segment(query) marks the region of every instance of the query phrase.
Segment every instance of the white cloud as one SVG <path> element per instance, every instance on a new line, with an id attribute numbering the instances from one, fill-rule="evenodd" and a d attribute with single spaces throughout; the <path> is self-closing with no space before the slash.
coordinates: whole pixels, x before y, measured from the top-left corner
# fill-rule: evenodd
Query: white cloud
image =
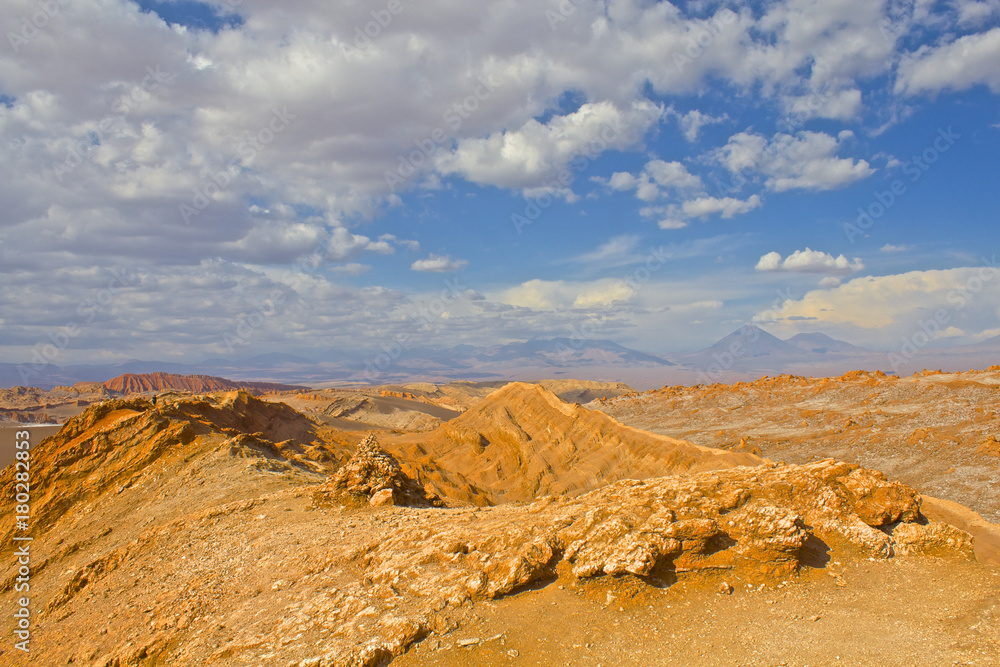
<path id="1" fill-rule="evenodd" d="M 0 105 L 0 237 L 4 238 L 1 302 L 19 313 L 31 311 L 40 323 L 4 324 L 5 352 L 15 358 L 72 317 L 73 309 L 107 278 L 90 272 L 94 266 L 147 266 L 141 293 L 122 294 L 101 327 L 73 341 L 80 354 L 112 349 L 131 356 L 224 351 L 220 338 L 253 303 L 225 301 L 234 285 L 247 285 L 246 296 L 287 288 L 286 310 L 259 330 L 260 340 L 328 349 L 407 322 L 408 298 L 387 287 L 346 288 L 329 281 L 365 271 L 365 255 L 420 250 L 420 243 L 381 233 L 380 209 L 404 204 L 385 179 L 404 162 L 414 171 L 398 189 L 448 187 L 442 176 L 573 199 L 571 190 L 548 183 L 565 167 L 578 176 L 583 157 L 609 150 L 656 150 L 643 142 L 654 136 L 663 110 L 646 97 L 699 99 L 703 93 L 745 96 L 755 108 L 777 107 L 802 118 L 854 119 L 864 109 L 857 83 L 891 76 L 897 40 L 879 30 L 886 4 L 867 0 L 779 0 L 755 10 L 691 10 L 666 2 L 579 0 L 572 16 L 553 31 L 536 1 L 427 3 L 417 11 L 408 6 L 369 45 L 355 45 L 355 28 L 371 21 L 372 3 L 250 0 L 238 6 L 244 25 L 217 33 L 172 27 L 128 0 L 72 0 L 16 53 L 6 38 L 41 6 L 34 0 L 5 0 L 0 17 L 0 77 L 6 102 Z M 844 144 L 818 132 L 765 138 L 745 132 L 746 141 L 728 154 L 733 163 L 762 160 L 770 189 L 837 187 L 866 176 L 867 163 L 835 157 Z M 681 162 L 652 160 L 638 175 L 616 172 L 608 185 L 654 203 L 652 215 L 662 229 L 683 228 L 691 217 L 733 216 L 761 205 L 760 196 L 711 197 Z M 914 52 L 899 70 L 907 94 L 984 83 L 996 87 L 996 29 Z M 489 302 L 464 314 L 449 305 L 452 324 L 486 337 L 565 325 L 556 317 L 509 319 L 505 303 Z M 610 285 L 569 287 L 550 298 L 568 310 L 617 298 Z M 988 25 L 995 2 L 959 1 L 956 20 L 963 25 Z M 685 140 L 697 140 L 706 124 L 723 118 L 693 110 L 677 118 Z M 414 262 L 414 270 L 461 268 L 465 261 L 434 255 Z M 686 67 L 675 66 L 673 55 L 706 36 L 712 41 Z M 322 260 L 316 273 L 276 270 L 314 251 Z M 199 202 L 198 213 L 186 225 L 178 205 Z M 574 111 L 561 107 L 568 91 L 581 105 Z M 68 173 L 53 174 L 52 164 L 74 162 Z M 362 234 L 350 221 L 371 214 Z M 395 259 L 404 275 L 413 257 Z M 700 293 L 689 300 L 711 301 L 716 295 Z M 812 91 L 821 91 L 824 103 L 813 105 Z M 143 84 L 151 69 L 165 75 Z M 601 136 L 617 122 L 619 134 Z"/>
<path id="2" fill-rule="evenodd" d="M 496 132 L 485 138 L 470 138 L 459 141 L 455 150 L 441 155 L 436 162 L 437 169 L 445 174 L 459 175 L 472 182 L 510 188 L 540 187 L 557 180 L 560 171 L 567 169 L 575 158 L 593 160 L 608 149 L 623 149 L 631 146 L 641 139 L 649 128 L 660 119 L 662 108 L 647 101 L 635 101 L 625 110 L 607 101 L 585 104 L 573 113 L 554 117 L 544 124 L 532 119 L 516 130 Z"/>
<path id="3" fill-rule="evenodd" d="M 884 253 L 898 253 L 905 252 L 911 249 L 911 246 L 903 245 L 896 245 L 887 243 L 878 250 Z"/>
<path id="4" fill-rule="evenodd" d="M 448 256 L 436 255 L 432 253 L 428 258 L 415 261 L 411 266 L 411 270 L 421 272 L 454 272 L 462 269 L 468 265 L 468 260 L 459 260 L 453 259 Z"/>
<path id="5" fill-rule="evenodd" d="M 670 192 L 685 191 L 694 191 L 702 188 L 702 183 L 699 177 L 690 173 L 684 165 L 679 162 L 667 162 L 663 160 L 655 159 L 648 162 L 636 176 L 626 172 L 615 172 L 608 181 L 608 185 L 614 190 L 622 191 L 635 189 L 637 198 L 648 203 L 653 202 Z"/>
<path id="6" fill-rule="evenodd" d="M 756 271 L 781 271 L 807 273 L 819 273 L 842 274 L 857 272 L 864 269 L 864 265 L 860 258 L 848 259 L 842 254 L 836 257 L 822 251 L 814 251 L 807 247 L 803 250 L 797 250 L 783 260 L 779 253 L 771 252 L 762 256 L 755 267 Z"/>
<path id="7" fill-rule="evenodd" d="M 947 89 L 962 90 L 978 84 L 985 84 L 995 93 L 1000 91 L 1000 67 L 996 67 L 1000 59 L 1000 26 L 984 33 L 968 35 L 939 47 L 922 47 L 901 62 L 895 92 L 913 96 L 924 92 L 933 93 Z"/>
<path id="8" fill-rule="evenodd" d="M 701 128 L 707 125 L 721 123 L 728 119 L 727 115 L 714 116 L 710 114 L 703 113 L 698 110 L 692 110 L 685 114 L 676 113 L 682 133 L 689 142 L 697 142 Z"/>
<path id="9" fill-rule="evenodd" d="M 394 250 L 389 239 L 383 237 L 373 242 L 369 237 L 352 233 L 342 227 L 337 227 L 332 232 L 326 246 L 326 251 L 333 260 L 341 261 L 356 257 L 363 251 L 374 252 L 380 254 L 392 254 Z"/>
<path id="10" fill-rule="evenodd" d="M 592 281 L 574 281 L 534 279 L 503 291 L 494 296 L 495 300 L 513 306 L 545 311 L 565 309 L 588 309 L 609 306 L 631 300 L 635 294 L 634 290 L 621 279 L 603 279 Z"/>
<path id="11" fill-rule="evenodd" d="M 793 135 L 778 133 L 769 142 L 762 135 L 744 132 L 732 136 L 726 146 L 714 152 L 715 159 L 736 175 L 746 171 L 755 171 L 765 175 L 768 189 L 779 192 L 792 189 L 827 190 L 842 187 L 869 176 L 874 172 L 867 161 L 835 156 L 844 142 L 853 136 L 851 132 L 843 130 L 837 138 L 821 132 L 801 131 Z"/>
<path id="12" fill-rule="evenodd" d="M 669 230 L 682 229 L 688 226 L 688 222 L 674 218 L 663 218 L 658 223 L 659 229 Z"/>
<path id="13" fill-rule="evenodd" d="M 861 90 L 854 87 L 820 93 L 811 93 L 799 96 L 790 96 L 784 99 L 784 105 L 789 114 L 801 120 L 807 120 L 813 118 L 822 118 L 848 121 L 857 117 L 863 108 Z"/>
<path id="14" fill-rule="evenodd" d="M 616 191 L 621 191 L 633 189 L 637 186 L 637 179 L 631 174 L 627 172 L 615 172 L 609 180 L 609 186 Z"/>
<path id="15" fill-rule="evenodd" d="M 692 217 L 706 217 L 713 214 L 720 213 L 722 218 L 731 218 L 737 215 L 745 213 L 759 207 L 762 203 L 760 196 L 755 194 L 746 200 L 742 200 L 730 197 L 719 198 L 713 197 L 702 197 L 684 202 L 681 207 L 685 215 Z"/>
<path id="16" fill-rule="evenodd" d="M 1000 15 L 1000 0 L 956 0 L 955 4 L 959 17 L 959 25 L 967 27 L 978 27 L 985 24 L 995 16 Z"/>
<path id="17" fill-rule="evenodd" d="M 885 276 L 855 278 L 835 288 L 812 291 L 797 299 L 786 300 L 778 310 L 778 319 L 792 327 L 795 321 L 808 321 L 811 327 L 826 327 L 829 332 L 854 332 L 861 338 L 884 345 L 899 345 L 902 336 L 909 337 L 925 328 L 942 332 L 951 327 L 964 331 L 982 331 L 995 325 L 995 314 L 1000 306 L 1000 271 L 984 266 L 939 270 L 917 271 Z M 931 325 L 936 319 L 938 326 Z"/>

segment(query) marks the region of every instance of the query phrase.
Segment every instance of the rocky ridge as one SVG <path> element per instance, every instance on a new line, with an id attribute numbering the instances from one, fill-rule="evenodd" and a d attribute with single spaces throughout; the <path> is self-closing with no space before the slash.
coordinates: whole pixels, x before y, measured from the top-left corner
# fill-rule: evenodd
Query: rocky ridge
<path id="1" fill-rule="evenodd" d="M 599 400 L 587 405 L 633 427 L 675 436 L 705 446 L 727 450 L 756 452 L 764 457 L 802 463 L 821 458 L 834 458 L 878 469 L 926 494 L 965 504 L 993 522 L 1000 518 L 1000 449 L 995 446 L 1000 405 L 1000 366 L 985 370 L 959 373 L 921 372 L 909 377 L 893 377 L 880 372 L 855 371 L 836 378 L 812 378 L 786 375 L 727 385 L 672 386 L 633 395 Z"/>
<path id="2" fill-rule="evenodd" d="M 966 532 L 925 518 L 919 493 L 874 471 L 831 459 L 786 466 L 745 453 L 721 452 L 624 426 L 604 414 L 564 403 L 538 386 L 513 385 L 460 417 L 450 440 L 444 428 L 406 441 L 371 436 L 355 447 L 350 436 L 316 423 L 283 404 L 260 401 L 242 391 L 212 397 L 115 400 L 92 407 L 34 448 L 35 504 L 32 594 L 35 607 L 33 657 L 43 664 L 120 665 L 278 665 L 290 667 L 382 666 L 428 635 L 446 636 L 475 605 L 555 584 L 586 591 L 602 582 L 630 581 L 655 590 L 691 580 L 719 588 L 785 582 L 834 562 L 931 556 L 969 562 L 974 544 Z M 475 471 L 521 459 L 472 490 L 456 487 L 459 461 L 486 458 Z M 0 538 L 10 542 L 12 509 L 13 470 L 0 472 Z M 424 486 L 423 468 L 460 490 L 443 508 Z M 17 572 L 8 560 L 0 565 L 0 599 L 10 600 Z M 496 506 L 469 507 L 471 492 L 480 493 Z M 403 454 L 421 449 L 432 457 L 417 465 Z M 524 502 L 511 502 L 511 489 L 526 493 L 539 489 Z M 539 474 L 526 487 L 506 479 Z"/>

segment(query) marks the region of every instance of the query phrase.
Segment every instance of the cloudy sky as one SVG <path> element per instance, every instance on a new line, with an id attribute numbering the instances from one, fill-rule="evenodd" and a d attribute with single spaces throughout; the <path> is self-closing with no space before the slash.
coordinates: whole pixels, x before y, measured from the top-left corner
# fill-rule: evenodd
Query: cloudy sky
<path id="1" fill-rule="evenodd" d="M 617 0 L 421 0 L 163 0 L 3 0 L 0 17 L 0 361 L 69 363 L 133 359 L 187 360 L 280 351 L 321 358 L 335 350 L 374 350 L 401 340 L 406 345 L 486 344 L 586 331 L 651 353 L 670 354 L 697 349 L 752 320 L 781 337 L 812 330 L 888 351 L 942 310 L 948 315 L 934 344 L 969 343 L 1000 334 L 1000 277 L 993 268 L 1000 235 L 1000 0 L 792 0 L 748 3 Z"/>

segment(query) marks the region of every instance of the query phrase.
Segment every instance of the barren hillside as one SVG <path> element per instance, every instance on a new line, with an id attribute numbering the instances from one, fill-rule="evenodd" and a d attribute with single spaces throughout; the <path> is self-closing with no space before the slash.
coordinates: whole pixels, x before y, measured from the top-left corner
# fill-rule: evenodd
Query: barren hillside
<path id="1" fill-rule="evenodd" d="M 441 485 L 441 493 L 473 502 L 528 501 L 540 495 L 590 490 L 621 479 L 641 479 L 668 474 L 760 464 L 762 460 L 752 455 L 705 448 L 622 425 L 599 411 L 589 410 L 560 400 L 556 395 L 536 384 L 512 383 L 496 391 L 458 417 L 427 433 L 386 438 L 386 447 L 403 459 L 419 466 L 425 480 Z"/>
<path id="2" fill-rule="evenodd" d="M 872 470 L 829 459 L 798 465 L 777 464 L 745 452 L 721 452 L 623 425 L 602 413 L 564 402 L 541 386 L 514 383 L 430 432 L 379 437 L 330 428 L 283 405 L 236 392 L 200 397 L 168 396 L 156 406 L 143 397 L 102 402 L 67 422 L 58 434 L 32 447 L 31 592 L 32 664 L 176 666 L 307 665 L 311 667 L 456 664 L 636 664 L 637 660 L 691 664 L 772 664 L 781 655 L 812 664 L 841 653 L 855 664 L 986 664 L 1000 657 L 1000 577 L 981 562 L 971 534 L 953 526 L 976 518 L 957 506 L 951 523 L 928 520 L 917 492 Z M 15 469 L 0 472 L 0 537 L 6 545 L 26 530 L 14 524 Z M 6 557 L 0 571 L 0 600 L 13 607 L 18 561 Z M 793 649 L 775 638 L 775 622 L 816 643 Z M 893 636 L 851 632 L 859 613 Z M 0 649 L 2 664 L 23 664 L 5 644 Z M 12 636 L 14 618 L 0 619 L 0 632 Z M 748 612 L 767 617 L 750 624 Z"/>
<path id="3" fill-rule="evenodd" d="M 782 376 L 745 383 L 673 387 L 594 402 L 590 405 L 629 425 L 704 445 L 734 451 L 752 451 L 771 459 L 800 463 L 830 457 L 875 468 L 924 492 L 967 505 L 995 522 L 1000 518 L 1000 366 L 988 370 L 959 373 L 926 372 L 902 378 L 877 373 L 855 372 L 836 378 L 811 378 Z"/>

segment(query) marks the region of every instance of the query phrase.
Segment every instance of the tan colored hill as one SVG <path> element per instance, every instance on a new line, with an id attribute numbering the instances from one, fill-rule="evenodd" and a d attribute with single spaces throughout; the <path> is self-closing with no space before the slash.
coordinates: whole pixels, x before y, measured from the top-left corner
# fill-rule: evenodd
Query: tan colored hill
<path id="1" fill-rule="evenodd" d="M 234 381 L 207 375 L 184 375 L 157 372 L 145 374 L 137 374 L 127 373 L 102 383 L 110 391 L 121 395 L 159 391 L 180 391 L 192 393 L 207 393 L 220 391 L 243 390 L 256 395 L 277 391 L 293 391 L 307 388 L 298 386 L 262 382 Z"/>
<path id="2" fill-rule="evenodd" d="M 314 422 L 285 405 L 262 402 L 241 391 L 214 397 L 165 401 L 155 407 L 145 398 L 117 399 L 102 402 L 68 421 L 57 434 L 36 445 L 31 472 L 32 529 L 44 532 L 71 510 L 109 494 L 116 495 L 127 489 L 150 489 L 152 469 L 160 469 L 152 478 L 158 478 L 166 469 L 187 468 L 189 479 L 194 469 L 204 470 L 200 484 L 211 482 L 213 501 L 241 495 L 243 481 L 233 478 L 231 488 L 223 474 L 213 483 L 214 467 L 251 465 L 260 469 L 315 474 L 318 482 L 335 469 L 337 457 L 346 460 L 353 439 Z M 164 487 L 154 491 L 158 500 L 142 511 L 163 512 L 152 507 L 162 500 L 175 511 L 186 506 L 183 494 L 171 498 Z M 0 517 L 0 539 L 10 540 L 15 531 L 12 511 Z M 192 465 L 192 458 L 207 457 L 211 465 Z M 9 468 L 2 479 L 13 481 L 14 469 Z M 137 511 L 136 521 L 143 524 L 142 512 Z M 183 487 L 178 479 L 166 486 Z M 219 462 L 219 457 L 228 462 L 225 466 Z M 3 487 L 13 493 L 13 485 Z"/>
<path id="3" fill-rule="evenodd" d="M 761 464 L 763 460 L 750 454 L 715 450 L 628 427 L 602 413 L 567 403 L 537 384 L 512 383 L 496 391 L 459 416 L 428 433 L 387 438 L 385 447 L 416 466 L 414 473 L 439 487 L 442 494 L 481 504 L 531 500 L 542 495 L 586 491 L 622 479 L 641 479 L 669 474 Z"/>
<path id="4" fill-rule="evenodd" d="M 194 397 L 166 395 L 155 407 L 144 397 L 111 400 L 91 407 L 31 450 L 31 522 L 27 532 L 14 524 L 15 468 L 0 471 L 0 542 L 30 532 L 32 664 L 136 667 L 273 665 L 376 667 L 403 657 L 401 664 L 558 664 L 587 662 L 626 666 L 641 654 L 654 664 L 773 664 L 755 652 L 773 638 L 797 614 L 796 635 L 826 642 L 794 654 L 815 665 L 819 645 L 842 652 L 854 664 L 905 665 L 985 662 L 1000 657 L 1000 579 L 972 559 L 975 545 L 967 532 L 924 516 L 919 494 L 875 471 L 832 460 L 785 466 L 742 452 L 721 452 L 627 427 L 600 412 L 565 403 L 540 386 L 516 383 L 495 392 L 464 414 L 428 433 L 365 438 L 320 424 L 279 402 L 262 401 L 244 392 Z M 719 648 L 675 638 L 693 628 L 743 625 L 744 634 Z M 7 552 L 0 564 L 0 605 L 14 609 L 19 563 Z M 461 506 L 471 493 L 461 480 L 478 480 L 482 498 L 503 503 L 492 507 Z M 828 625 L 826 599 L 844 605 L 839 634 Z M 24 663 L 7 642 L 0 645 L 0 665 Z M 858 618 L 887 630 L 886 634 L 857 633 Z M 0 633 L 11 638 L 15 620 L 9 613 L 0 618 Z M 759 613 L 764 625 L 747 627 L 747 608 Z M 501 501 L 545 493 L 529 503 Z M 436 476 L 431 489 L 415 473 Z M 546 613 L 537 614 L 538 595 L 544 595 Z M 579 644 L 581 622 L 591 630 Z M 638 619 L 660 619 L 637 629 Z"/>
<path id="5" fill-rule="evenodd" d="M 757 451 L 767 458 L 802 463 L 824 458 L 834 458 L 878 469 L 926 494 L 964 504 L 992 521 L 1000 521 L 1000 449 L 997 417 L 1000 413 L 1000 366 L 985 370 L 959 373 L 922 372 L 903 378 L 859 371 L 834 378 L 783 376 L 727 385 L 718 384 L 689 387 L 668 387 L 635 395 L 596 401 L 589 406 L 603 411 L 626 424 L 703 445 L 737 451 Z"/>
<path id="6" fill-rule="evenodd" d="M 383 487 L 420 494 L 371 440 L 331 480 L 323 473 L 336 448 L 276 439 L 294 431 L 307 438 L 321 432 L 280 405 L 269 405 L 240 392 L 217 400 L 183 401 L 155 408 L 145 399 L 112 401 L 89 410 L 34 450 L 39 497 L 32 544 L 33 664 L 120 665 L 259 665 L 382 666 L 418 642 L 469 641 L 456 632 L 492 610 L 492 600 L 522 600 L 531 588 L 571 588 L 608 630 L 617 614 L 598 601 L 622 595 L 618 607 L 673 613 L 656 591 L 682 583 L 744 594 L 748 587 L 778 584 L 805 587 L 829 564 L 944 558 L 956 574 L 984 585 L 975 600 L 1000 591 L 969 568 L 970 537 L 944 524 L 922 522 L 915 492 L 873 472 L 828 460 L 801 467 L 766 464 L 639 481 L 624 480 L 575 498 L 561 496 L 483 509 L 389 507 L 352 509 L 332 503 L 336 489 L 377 497 Z M 994 635 L 967 635 L 965 644 L 945 655 L 964 657 L 995 649 Z M 10 606 L 18 566 L 8 559 L 3 565 L 0 599 Z M 552 613 L 547 620 L 549 637 L 558 641 L 578 620 Z M 0 474 L 0 516 L 10 518 L 13 472 Z M 270 429 L 254 435 L 232 432 L 239 425 Z M 0 629 L 10 637 L 12 619 L 5 615 Z M 3 663 L 18 659 L 3 645 Z M 3 538 L 9 542 L 12 530 L 4 523 Z M 540 401 L 553 401 L 536 386 Z"/>

